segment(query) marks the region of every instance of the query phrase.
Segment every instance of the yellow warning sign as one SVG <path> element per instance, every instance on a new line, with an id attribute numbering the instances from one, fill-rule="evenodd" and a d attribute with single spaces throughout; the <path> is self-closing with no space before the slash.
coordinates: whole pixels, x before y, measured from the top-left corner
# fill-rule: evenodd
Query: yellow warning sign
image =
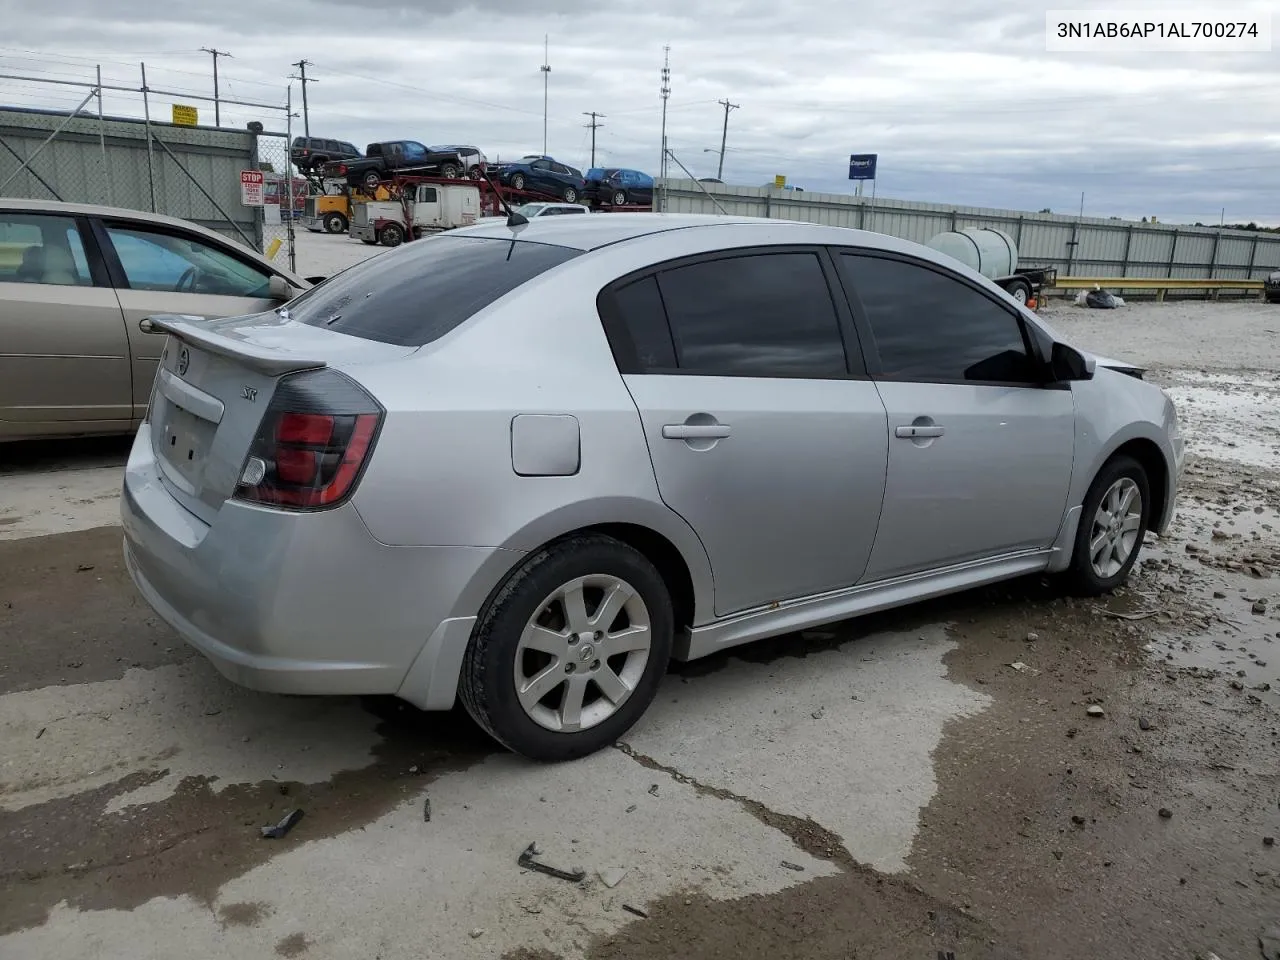
<path id="1" fill-rule="evenodd" d="M 172 107 L 172 121 L 175 125 L 192 126 L 198 125 L 198 112 L 197 108 L 189 105 L 174 104 Z"/>

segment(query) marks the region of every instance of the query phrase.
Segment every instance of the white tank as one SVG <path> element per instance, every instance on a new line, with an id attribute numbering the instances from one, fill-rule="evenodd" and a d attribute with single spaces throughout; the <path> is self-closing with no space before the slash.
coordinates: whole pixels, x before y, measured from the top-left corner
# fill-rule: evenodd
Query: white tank
<path id="1" fill-rule="evenodd" d="M 1016 244 L 1010 236 L 1001 230 L 985 228 L 967 228 L 962 230 L 945 232 L 938 235 L 928 242 L 929 247 L 956 259 L 990 279 L 1008 277 L 1016 273 L 1018 254 Z"/>

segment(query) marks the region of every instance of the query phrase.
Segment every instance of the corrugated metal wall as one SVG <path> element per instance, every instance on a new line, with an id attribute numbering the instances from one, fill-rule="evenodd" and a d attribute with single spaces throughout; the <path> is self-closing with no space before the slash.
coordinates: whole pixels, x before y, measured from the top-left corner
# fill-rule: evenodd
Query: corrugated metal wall
<path id="1" fill-rule="evenodd" d="M 835 226 L 866 229 L 925 244 L 939 232 L 968 227 L 989 227 L 1004 230 L 1016 239 L 1022 266 L 1055 266 L 1061 274 L 1074 276 L 1257 279 L 1280 267 L 1280 235 L 1276 234 L 1035 213 L 863 197 L 698 183 L 688 180 L 665 181 L 668 211 L 717 214 L 717 208 L 700 187 L 714 196 L 728 214 L 801 220 Z"/>
<path id="2" fill-rule="evenodd" d="M 45 139 L 67 119 L 65 113 L 0 108 L 0 183 L 39 149 L 33 162 L 0 192 L 4 196 L 52 200 L 54 192 L 65 201 L 100 204 L 161 213 L 190 220 L 243 242 L 232 222 L 261 248 L 262 232 L 260 211 L 240 204 L 239 171 L 258 167 L 258 138 L 247 131 L 176 126 L 168 123 L 152 123 L 153 135 L 175 155 L 171 157 L 159 144 L 152 148 L 150 171 L 144 122 L 132 119 L 108 118 L 100 124 L 96 115 L 83 114 L 72 118 L 49 144 L 40 149 Z M 206 198 L 192 178 L 210 195 Z"/>

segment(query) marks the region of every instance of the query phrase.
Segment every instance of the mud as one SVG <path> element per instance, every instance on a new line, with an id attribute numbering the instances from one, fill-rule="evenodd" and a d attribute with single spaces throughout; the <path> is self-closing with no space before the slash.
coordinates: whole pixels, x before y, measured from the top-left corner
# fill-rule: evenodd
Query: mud
<path id="1" fill-rule="evenodd" d="M 131 668 L 150 668 L 191 659 L 196 654 L 178 639 L 137 594 L 124 567 L 120 528 L 103 527 L 92 530 L 48 537 L 34 537 L 0 543 L 0 675 L 0 694 L 70 683 L 83 683 L 118 678 Z"/>

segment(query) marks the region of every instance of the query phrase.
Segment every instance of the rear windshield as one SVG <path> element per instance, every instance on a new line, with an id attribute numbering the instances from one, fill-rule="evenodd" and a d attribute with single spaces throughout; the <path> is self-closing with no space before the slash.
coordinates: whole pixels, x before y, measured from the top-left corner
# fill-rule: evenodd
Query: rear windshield
<path id="1" fill-rule="evenodd" d="M 368 339 L 403 346 L 421 346 L 438 339 L 494 301 L 529 280 L 581 254 L 580 250 L 548 244 L 485 238 L 439 236 L 410 243 L 394 251 L 376 256 L 346 269 L 287 304 L 288 316 L 302 323 Z"/>

